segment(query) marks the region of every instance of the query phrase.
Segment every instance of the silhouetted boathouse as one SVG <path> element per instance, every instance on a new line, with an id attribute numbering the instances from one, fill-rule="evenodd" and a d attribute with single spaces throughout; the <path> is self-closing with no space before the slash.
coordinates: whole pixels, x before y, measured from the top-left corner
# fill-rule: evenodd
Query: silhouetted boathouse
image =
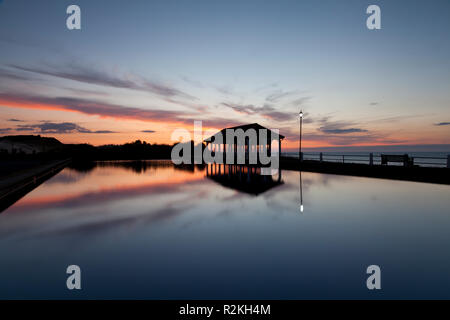
<path id="1" fill-rule="evenodd" d="M 260 157 L 260 152 L 264 152 L 269 158 L 272 154 L 273 143 L 275 142 L 278 154 L 281 155 L 281 141 L 286 137 L 256 123 L 252 123 L 223 129 L 205 140 L 206 148 L 212 148 L 214 156 L 218 152 L 223 154 L 223 163 L 226 163 L 227 153 L 234 151 L 234 164 L 238 163 L 237 158 L 238 152 L 243 152 L 245 156 L 245 160 L 243 164 L 261 164 Z M 235 134 L 231 143 L 227 137 L 227 130 L 230 130 L 236 133 L 242 130 L 245 134 L 244 141 L 238 141 L 238 138 Z M 251 159 L 250 154 L 254 152 L 256 156 L 256 163 L 251 163 Z M 256 133 L 256 139 L 251 140 L 251 133 L 252 131 Z M 260 134 L 260 130 L 265 130 L 266 136 L 264 137 Z"/>

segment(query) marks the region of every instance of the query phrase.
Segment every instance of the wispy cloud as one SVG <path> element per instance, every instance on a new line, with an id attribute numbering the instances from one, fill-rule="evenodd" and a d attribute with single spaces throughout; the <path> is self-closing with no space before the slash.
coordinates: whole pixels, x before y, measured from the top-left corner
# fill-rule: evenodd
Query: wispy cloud
<path id="1" fill-rule="evenodd" d="M 69 97 L 50 97 L 30 95 L 0 93 L 0 102 L 5 105 L 21 107 L 26 107 L 44 109 L 50 109 L 71 111 L 78 112 L 90 115 L 97 115 L 105 117 L 135 119 L 139 120 L 172 121 L 182 116 L 187 116 L 188 114 L 182 112 L 178 112 L 165 110 L 150 110 L 107 103 L 96 100 L 92 100 Z"/>
<path id="2" fill-rule="evenodd" d="M 304 96 L 306 97 L 301 97 L 293 100 L 292 102 L 291 100 L 291 105 L 298 108 L 302 108 L 305 104 L 305 103 L 311 99 L 311 97 L 309 96 Z"/>
<path id="3" fill-rule="evenodd" d="M 354 123 L 350 122 L 340 121 L 331 121 L 330 122 L 329 117 L 325 117 L 318 121 L 318 122 L 322 123 L 318 130 L 324 133 L 331 134 L 340 134 L 357 133 L 361 133 L 368 132 L 368 130 L 360 128 L 354 127 Z"/>
<path id="4" fill-rule="evenodd" d="M 85 65 L 79 62 L 72 62 L 62 67 L 53 66 L 37 67 L 22 66 L 14 64 L 8 66 L 17 70 L 25 71 L 37 74 L 56 77 L 90 84 L 143 91 L 148 92 L 166 98 L 179 98 L 195 100 L 196 98 L 182 91 L 170 86 L 153 81 L 136 74 L 128 73 L 122 73 L 117 72 L 113 73 L 102 70 L 95 66 Z"/>
<path id="5" fill-rule="evenodd" d="M 438 126 L 445 126 L 450 125 L 450 122 L 439 122 L 441 123 L 436 123 L 433 125 Z"/>
<path id="6" fill-rule="evenodd" d="M 181 79 L 190 85 L 199 88 L 205 88 L 205 86 L 202 82 L 191 78 L 186 76 L 181 76 Z"/>
<path id="7" fill-rule="evenodd" d="M 309 116 L 304 120 L 309 119 L 316 125 L 313 129 L 309 125 L 306 132 L 303 133 L 303 139 L 306 141 L 327 145 L 340 146 L 363 145 L 403 143 L 408 142 L 403 140 L 392 138 L 386 133 L 372 132 L 364 128 L 359 127 L 357 123 L 353 122 L 334 120 L 331 116 L 315 117 Z M 280 128 L 280 130 L 286 133 L 287 139 L 294 141 L 299 139 L 299 132 L 291 127 Z"/>
<path id="8" fill-rule="evenodd" d="M 2 68 L 0 68 L 0 78 L 5 79 L 11 79 L 21 81 L 26 81 L 33 80 L 34 78 L 20 73 Z"/>
<path id="9" fill-rule="evenodd" d="M 140 132 L 149 133 L 154 133 L 157 131 L 151 130 L 143 130 Z"/>
<path id="10" fill-rule="evenodd" d="M 295 91 L 284 91 L 281 89 L 279 89 L 271 93 L 266 97 L 266 101 L 273 103 L 279 102 L 281 100 L 287 97 L 295 94 L 299 92 Z"/>
<path id="11" fill-rule="evenodd" d="M 294 112 L 277 111 L 275 107 L 269 104 L 265 104 L 262 106 L 256 106 L 251 104 L 245 105 L 235 104 L 227 102 L 222 102 L 221 105 L 225 106 L 232 109 L 237 112 L 244 115 L 258 115 L 272 120 L 279 121 L 283 121 L 295 119 L 296 115 Z"/>
<path id="12" fill-rule="evenodd" d="M 192 125 L 194 120 L 203 120 L 205 125 L 220 128 L 227 126 L 243 124 L 242 122 L 235 120 L 218 117 L 212 117 L 204 118 L 201 114 L 197 113 L 156 109 L 146 109 L 107 103 L 93 99 L 94 100 L 69 97 L 51 97 L 10 93 L 0 93 L 0 104 L 11 107 L 60 110 L 83 113 L 89 115 L 96 115 L 103 117 L 122 119 L 126 119 L 155 122 L 174 123 L 187 124 Z"/>
<path id="13" fill-rule="evenodd" d="M 8 119 L 7 121 L 14 122 L 23 122 L 23 120 L 11 118 L 12 119 Z"/>
<path id="14" fill-rule="evenodd" d="M 336 146 L 344 146 L 359 145 L 363 144 L 367 145 L 378 144 L 396 144 L 408 142 L 400 139 L 391 138 L 383 134 L 375 133 L 364 132 L 361 134 L 356 133 L 356 134 L 349 133 L 347 134 L 335 134 L 323 133 L 321 132 L 317 133 L 311 132 L 313 133 L 305 133 L 303 138 L 307 141 L 314 141 L 318 142 L 322 144 L 326 144 Z M 297 140 L 298 138 L 298 132 L 297 134 Z"/>
<path id="15" fill-rule="evenodd" d="M 0 134 L 5 134 L 10 132 L 14 129 L 10 128 L 0 128 Z"/>
<path id="16" fill-rule="evenodd" d="M 25 125 L 20 125 L 15 128 L 15 131 L 28 131 L 36 133 L 51 134 L 58 134 L 79 133 L 94 133 L 98 134 L 115 133 L 114 131 L 106 130 L 99 130 L 93 131 L 83 127 L 71 122 L 53 123 L 55 122 L 46 122 L 42 123 Z"/>
<path id="17" fill-rule="evenodd" d="M 357 128 L 347 128 L 343 129 L 337 128 L 328 128 L 322 127 L 318 129 L 324 133 L 339 134 L 356 133 L 361 132 L 367 132 L 368 130 Z"/>

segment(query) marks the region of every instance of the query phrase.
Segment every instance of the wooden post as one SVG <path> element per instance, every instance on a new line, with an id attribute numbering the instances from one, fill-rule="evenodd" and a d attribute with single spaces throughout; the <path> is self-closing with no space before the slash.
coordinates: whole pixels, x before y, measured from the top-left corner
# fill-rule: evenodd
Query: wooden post
<path id="1" fill-rule="evenodd" d="M 373 153 L 370 153 L 369 156 L 369 165 L 372 166 L 373 164 Z"/>
<path id="2" fill-rule="evenodd" d="M 345 163 L 345 155 L 342 155 L 342 162 Z"/>
<path id="3" fill-rule="evenodd" d="M 320 162 L 324 161 L 323 160 L 323 155 L 321 151 L 320 153 Z"/>
<path id="4" fill-rule="evenodd" d="M 450 153 L 447 157 L 447 168 L 450 168 Z"/>

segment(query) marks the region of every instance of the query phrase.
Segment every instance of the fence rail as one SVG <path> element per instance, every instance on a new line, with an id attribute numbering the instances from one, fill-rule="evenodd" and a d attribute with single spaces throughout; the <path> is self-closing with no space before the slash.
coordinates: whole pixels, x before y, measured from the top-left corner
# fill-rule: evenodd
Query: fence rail
<path id="1" fill-rule="evenodd" d="M 341 154 L 331 153 L 315 152 L 317 153 L 309 152 L 302 152 L 301 156 L 302 160 L 314 160 L 322 162 L 356 163 L 372 165 L 381 165 L 382 154 L 369 153 L 365 154 Z M 418 156 L 408 156 L 412 165 L 431 167 L 445 167 L 450 168 L 450 154 L 446 157 Z M 299 153 L 281 153 L 282 156 L 299 158 Z M 389 164 L 402 166 L 404 163 L 393 162 Z M 388 156 L 393 154 L 387 154 Z"/>

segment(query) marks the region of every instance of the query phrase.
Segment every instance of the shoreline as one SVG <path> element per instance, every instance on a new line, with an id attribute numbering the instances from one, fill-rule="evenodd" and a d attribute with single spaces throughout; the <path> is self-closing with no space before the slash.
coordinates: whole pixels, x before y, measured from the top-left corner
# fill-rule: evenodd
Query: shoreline
<path id="1" fill-rule="evenodd" d="M 0 182 L 0 212 L 3 211 L 29 192 L 31 191 L 51 177 L 61 171 L 67 164 L 71 162 L 71 159 L 67 159 L 63 160 L 56 160 L 40 163 L 30 168 L 21 170 L 17 173 L 12 173 L 3 177 Z"/>

